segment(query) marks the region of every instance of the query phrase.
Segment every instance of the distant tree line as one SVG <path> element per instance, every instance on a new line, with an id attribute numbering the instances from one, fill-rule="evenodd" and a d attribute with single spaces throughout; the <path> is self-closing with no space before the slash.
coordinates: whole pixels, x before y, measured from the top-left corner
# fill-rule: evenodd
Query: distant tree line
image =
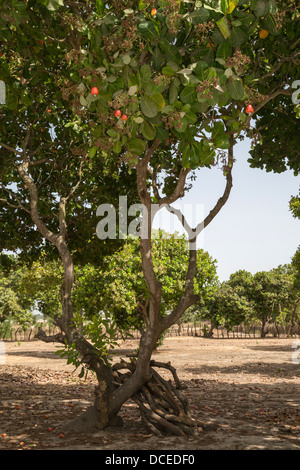
<path id="1" fill-rule="evenodd" d="M 213 330 L 219 327 L 224 327 L 229 331 L 242 324 L 249 325 L 257 322 L 261 327 L 261 336 L 265 337 L 268 332 L 268 327 L 271 323 L 278 327 L 290 324 L 290 333 L 294 334 L 299 331 L 300 309 L 299 272 L 295 269 L 294 260 L 291 264 L 278 267 L 269 271 L 261 271 L 253 275 L 245 270 L 240 270 L 232 274 L 228 281 L 220 283 L 206 303 L 189 311 L 183 318 L 183 323 L 193 319 L 210 321 L 211 327 L 207 335 L 212 336 Z"/>
<path id="2" fill-rule="evenodd" d="M 293 335 L 299 330 L 300 318 L 300 280 L 299 249 L 288 265 L 279 266 L 269 271 L 262 271 L 255 274 L 242 270 L 233 273 L 227 282 L 220 282 L 217 275 L 216 261 L 204 250 L 199 250 L 195 287 L 200 295 L 200 302 L 189 309 L 181 319 L 181 323 L 202 320 L 209 320 L 211 326 L 206 336 L 212 336 L 214 328 L 223 327 L 230 331 L 242 324 L 249 325 L 254 322 L 260 325 L 262 338 L 268 333 L 268 325 L 290 325 L 290 330 Z M 73 301 L 76 313 L 74 317 L 78 327 L 87 335 L 92 335 L 94 326 L 106 320 L 106 331 L 110 331 L 110 346 L 121 328 L 125 335 L 131 329 L 142 330 L 145 326 L 148 302 L 147 289 L 142 273 L 138 239 L 130 238 L 121 249 L 107 258 L 100 269 L 89 263 L 77 267 L 75 274 L 75 287 L 73 293 Z M 59 289 L 63 281 L 62 265 L 57 260 L 49 259 L 44 255 L 29 265 L 16 256 L 1 254 L 0 259 L 0 329 L 13 322 L 25 327 L 36 322 L 37 312 L 51 323 L 62 314 Z M 162 285 L 162 307 L 166 313 L 170 311 L 182 293 L 188 258 L 188 249 L 185 238 L 158 231 L 153 240 L 154 268 Z"/>

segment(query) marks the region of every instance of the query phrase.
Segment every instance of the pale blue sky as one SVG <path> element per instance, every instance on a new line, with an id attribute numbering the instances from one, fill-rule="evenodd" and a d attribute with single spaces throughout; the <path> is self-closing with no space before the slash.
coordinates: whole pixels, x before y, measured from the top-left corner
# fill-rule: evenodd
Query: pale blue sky
<path id="1" fill-rule="evenodd" d="M 234 155 L 236 160 L 233 172 L 233 188 L 228 202 L 200 237 L 198 246 L 203 248 L 211 254 L 217 261 L 219 277 L 221 281 L 228 279 L 230 274 L 240 269 L 244 269 L 253 273 L 262 270 L 269 270 L 281 264 L 289 263 L 297 248 L 300 243 L 300 221 L 294 218 L 289 210 L 289 201 L 291 196 L 298 194 L 300 181 L 300 177 L 295 177 L 291 170 L 281 174 L 268 173 L 262 170 L 250 168 L 248 161 L 250 144 L 248 140 L 236 145 Z M 199 215 L 207 214 L 222 194 L 224 187 L 224 178 L 221 170 L 215 169 L 211 170 L 202 169 L 191 191 L 182 200 L 188 212 L 189 205 L 202 204 L 198 208 Z M 170 224 L 168 217 L 163 216 L 160 223 L 156 217 L 154 224 L 155 228 L 160 227 L 170 231 Z M 179 230 L 180 226 L 174 221 L 174 229 Z"/>

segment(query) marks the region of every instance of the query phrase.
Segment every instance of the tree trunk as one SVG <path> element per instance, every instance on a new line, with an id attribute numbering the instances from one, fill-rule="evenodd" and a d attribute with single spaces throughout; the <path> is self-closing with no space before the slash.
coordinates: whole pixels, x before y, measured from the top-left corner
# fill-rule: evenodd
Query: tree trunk
<path id="1" fill-rule="evenodd" d="M 62 317 L 54 319 L 63 332 L 51 338 L 39 329 L 39 338 L 45 341 L 58 341 L 64 344 L 73 345 L 80 356 L 82 364 L 96 373 L 98 384 L 95 388 L 94 404 L 84 413 L 68 424 L 68 428 L 79 432 L 103 429 L 112 424 L 121 424 L 121 420 L 116 417 L 123 404 L 131 397 L 139 407 L 142 419 L 152 432 L 157 433 L 165 432 L 177 435 L 194 435 L 200 425 L 190 417 L 187 402 L 180 394 L 180 384 L 174 368 L 169 364 L 161 364 L 151 360 L 151 356 L 162 333 L 180 320 L 187 308 L 199 301 L 200 297 L 194 294 L 194 281 L 197 265 L 196 237 L 199 232 L 211 222 L 227 201 L 232 187 L 233 137 L 230 136 L 231 145 L 228 154 L 228 164 L 224 169 L 226 176 L 226 187 L 223 194 L 205 219 L 194 229 L 189 229 L 189 262 L 186 276 L 184 293 L 174 310 L 166 316 L 162 316 L 160 311 L 162 287 L 156 276 L 153 266 L 151 241 L 152 219 L 152 201 L 147 184 L 150 158 L 161 143 L 157 138 L 146 151 L 144 157 L 139 160 L 136 167 L 138 193 L 144 208 L 140 248 L 144 278 L 149 292 L 149 300 L 148 311 L 145 317 L 145 330 L 141 336 L 138 355 L 128 363 L 124 360 L 110 368 L 106 357 L 101 357 L 101 352 L 85 339 L 74 324 L 72 298 L 72 291 L 74 280 L 74 268 L 72 258 L 66 242 L 67 238 L 66 207 L 68 199 L 76 189 L 77 185 L 73 188 L 68 197 L 61 197 L 59 215 L 59 231 L 56 235 L 46 227 L 40 216 L 38 208 L 38 190 L 28 172 L 29 162 L 24 149 L 23 162 L 18 167 L 19 174 L 29 192 L 30 202 L 30 214 L 33 222 L 43 237 L 56 247 L 62 260 L 64 272 L 64 281 L 61 289 Z M 159 207 L 170 204 L 183 196 L 186 178 L 190 170 L 182 168 L 173 194 L 162 198 L 156 193 Z M 160 376 L 156 368 L 168 369 L 172 373 L 174 384 Z"/>
<path id="2" fill-rule="evenodd" d="M 266 335 L 265 326 L 265 322 L 262 322 L 261 331 L 261 338 L 264 338 Z"/>
<path id="3" fill-rule="evenodd" d="M 296 335 L 296 330 L 297 330 L 296 326 L 296 322 L 297 308 L 299 304 L 300 303 L 295 303 L 293 307 L 292 315 L 291 328 L 291 336 Z"/>
<path id="4" fill-rule="evenodd" d="M 111 426 L 122 426 L 122 420 L 118 415 L 120 408 L 130 398 L 136 403 L 140 411 L 142 421 L 154 434 L 167 433 L 177 435 L 196 435 L 201 429 L 201 423 L 192 419 L 189 412 L 187 402 L 180 393 L 181 385 L 175 370 L 170 363 L 164 364 L 151 360 L 152 353 L 159 331 L 154 333 L 148 330 L 142 336 L 138 355 L 129 361 L 122 359 L 111 367 L 101 367 L 100 363 L 92 365 L 97 371 L 98 384 L 95 388 L 94 404 L 83 414 L 66 424 L 65 429 L 77 432 L 91 432 Z M 163 378 L 155 368 L 168 370 L 172 374 L 173 383 Z M 91 367 L 91 356 L 88 361 Z"/>

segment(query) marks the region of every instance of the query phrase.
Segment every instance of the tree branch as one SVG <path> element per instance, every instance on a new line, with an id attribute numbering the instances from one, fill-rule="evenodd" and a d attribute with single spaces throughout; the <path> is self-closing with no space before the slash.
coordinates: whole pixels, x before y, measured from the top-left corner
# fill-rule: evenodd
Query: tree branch
<path id="1" fill-rule="evenodd" d="M 10 196 L 18 202 L 18 205 L 14 205 L 10 203 L 7 199 L 0 199 L 1 201 L 5 202 L 7 206 L 13 208 L 17 209 L 21 209 L 30 214 L 30 210 L 25 207 L 21 202 L 19 198 L 11 191 L 8 188 L 4 187 L 2 183 L 1 182 L 1 186 L 3 190 L 7 192 Z"/>
<path id="2" fill-rule="evenodd" d="M 166 196 L 160 199 L 159 204 L 159 205 L 170 204 L 180 198 L 184 196 L 184 187 L 186 182 L 186 178 L 189 173 L 191 170 L 187 168 L 181 168 L 178 179 L 176 187 L 172 194 L 168 196 Z"/>
<path id="3" fill-rule="evenodd" d="M 73 188 L 71 190 L 69 194 L 65 199 L 67 202 L 68 200 L 68 199 L 72 197 L 78 188 L 82 180 L 82 168 L 84 163 L 86 159 L 81 159 L 79 171 L 79 178 L 77 182 Z"/>
<path id="4" fill-rule="evenodd" d="M 232 185 L 233 148 L 234 142 L 233 136 L 230 136 L 230 147 L 228 151 L 228 161 L 225 168 L 226 174 L 226 185 L 222 196 L 218 200 L 214 207 L 204 219 L 193 229 L 189 226 L 180 210 L 169 208 L 179 219 L 189 234 L 189 263 L 186 276 L 185 285 L 185 290 L 179 302 L 172 312 L 161 320 L 161 325 L 164 330 L 168 328 L 173 324 L 176 323 L 188 307 L 200 300 L 200 295 L 194 295 L 194 279 L 196 274 L 197 264 L 197 259 L 196 240 L 199 233 L 211 222 L 228 200 L 231 191 Z"/>
<path id="5" fill-rule="evenodd" d="M 253 113 L 250 113 L 243 127 L 244 128 L 245 128 L 249 127 L 251 118 L 255 114 L 262 108 L 270 101 L 280 95 L 283 95 L 290 96 L 294 93 L 292 91 L 285 89 L 279 89 L 275 91 L 266 96 L 255 108 Z"/>
<path id="6" fill-rule="evenodd" d="M 51 161 L 49 158 L 45 158 L 40 160 L 34 161 L 30 161 L 29 164 L 30 167 L 33 167 L 41 165 L 45 163 L 47 163 Z"/>
<path id="7" fill-rule="evenodd" d="M 145 281 L 150 294 L 149 311 L 149 317 L 150 325 L 154 325 L 156 320 L 160 314 L 161 288 L 161 283 L 158 281 L 154 272 L 152 255 L 151 238 L 152 221 L 151 198 L 147 186 L 147 178 L 148 164 L 152 155 L 158 147 L 160 143 L 159 139 L 156 139 L 150 148 L 146 150 L 144 158 L 140 159 L 136 167 L 138 192 L 140 199 L 144 207 L 141 232 L 140 247 L 142 265 Z"/>
<path id="8" fill-rule="evenodd" d="M 21 152 L 10 146 L 2 142 L 0 142 L 0 146 L 16 154 L 17 155 L 21 155 Z"/>

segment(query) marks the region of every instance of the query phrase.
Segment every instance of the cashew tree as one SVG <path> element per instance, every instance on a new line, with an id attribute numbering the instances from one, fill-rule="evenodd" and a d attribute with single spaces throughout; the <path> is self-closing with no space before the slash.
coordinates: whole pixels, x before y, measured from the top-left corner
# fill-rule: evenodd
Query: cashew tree
<path id="1" fill-rule="evenodd" d="M 199 424 L 191 418 L 173 366 L 152 361 L 152 353 L 161 334 L 180 319 L 187 309 L 201 301 L 201 294 L 195 290 L 194 280 L 197 272 L 197 237 L 214 219 L 228 200 L 233 185 L 232 172 L 235 160 L 234 145 L 247 135 L 257 143 L 257 119 L 274 104 L 290 111 L 293 91 L 292 84 L 297 77 L 299 12 L 296 1 L 255 0 L 249 1 L 227 0 L 123 0 L 74 2 L 66 0 L 30 0 L 23 2 L 5 0 L 1 13 L 1 78 L 6 84 L 7 99 L 1 110 L 1 189 L 0 203 L 6 216 L 2 231 L 8 248 L 23 234 L 30 249 L 43 243 L 59 252 L 64 272 L 64 280 L 61 290 L 62 314 L 56 321 L 62 332 L 53 339 L 40 332 L 40 338 L 46 341 L 59 341 L 75 349 L 82 364 L 94 371 L 99 382 L 95 390 L 95 404 L 75 422 L 79 428 L 105 427 L 118 421 L 118 411 L 130 397 L 136 401 L 145 424 L 155 433 L 196 434 Z M 140 256 L 148 300 L 145 312 L 147 318 L 136 357 L 111 365 L 100 347 L 76 327 L 71 293 L 74 283 L 74 245 L 80 232 L 86 247 L 92 231 L 90 207 L 103 192 L 103 186 L 111 190 L 111 204 L 115 203 L 113 195 L 121 192 L 122 173 L 134 178 L 141 209 Z M 181 221 L 188 237 L 188 264 L 182 293 L 168 313 L 162 307 L 162 285 L 153 263 L 152 225 L 154 214 L 164 207 Z M 224 192 L 205 217 L 192 228 L 182 212 L 173 206 L 195 182 L 195 169 L 220 167 L 224 175 Z M 158 373 L 160 367 L 168 368 L 174 379 L 172 386 Z M 278 166 L 285 158 L 285 154 L 276 154 L 268 166 Z M 23 215 L 16 226 L 11 225 L 10 213 Z M 106 169 L 114 169 L 114 185 L 108 183 Z M 98 252 L 105 248 L 106 240 L 92 244 Z M 76 224 L 76 201 L 83 220 Z M 23 217 L 32 228 L 24 231 Z"/>

